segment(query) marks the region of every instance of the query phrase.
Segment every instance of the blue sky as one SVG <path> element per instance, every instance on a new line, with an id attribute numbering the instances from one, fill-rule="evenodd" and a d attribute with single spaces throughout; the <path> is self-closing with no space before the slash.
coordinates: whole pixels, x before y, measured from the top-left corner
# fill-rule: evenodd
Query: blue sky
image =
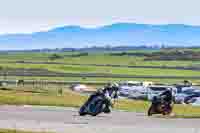
<path id="1" fill-rule="evenodd" d="M 44 30 L 64 25 L 78 25 L 86 27 L 93 27 L 119 22 L 147 23 L 150 24 L 169 24 L 175 23 L 193 25 L 200 25 L 200 7 L 199 9 L 200 1 L 198 0 L 0 0 L 0 34 L 9 33 L 26 33 Z"/>

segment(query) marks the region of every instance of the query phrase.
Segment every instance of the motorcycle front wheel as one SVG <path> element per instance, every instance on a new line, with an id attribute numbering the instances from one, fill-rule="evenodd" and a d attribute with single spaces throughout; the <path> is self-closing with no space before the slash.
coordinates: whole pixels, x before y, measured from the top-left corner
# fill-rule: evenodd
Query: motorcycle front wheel
<path id="1" fill-rule="evenodd" d="M 170 115 L 172 112 L 172 108 L 170 106 L 168 109 L 164 109 L 162 113 L 162 115 Z"/>
<path id="2" fill-rule="evenodd" d="M 85 108 L 86 109 L 84 105 L 80 108 L 79 113 L 80 116 L 84 116 L 88 113 L 85 112 Z"/>

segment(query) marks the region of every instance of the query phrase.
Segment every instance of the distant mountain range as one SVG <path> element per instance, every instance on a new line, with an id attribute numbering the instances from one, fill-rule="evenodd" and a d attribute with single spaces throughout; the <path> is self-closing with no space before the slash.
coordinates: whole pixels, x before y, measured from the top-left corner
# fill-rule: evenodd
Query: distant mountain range
<path id="1" fill-rule="evenodd" d="M 200 26 L 192 26 L 179 24 L 159 25 L 142 24 L 128 23 L 118 23 L 110 25 L 94 28 L 84 28 L 77 26 L 66 26 L 60 27 L 47 31 L 41 32 L 37 32 L 30 34 L 12 34 L 0 35 L 0 50 L 9 49 L 7 50 L 16 49 L 32 49 L 53 48 L 75 48 L 97 46 L 97 47 L 108 46 L 138 46 L 145 45 L 149 46 L 154 45 L 162 45 L 162 44 L 170 46 L 200 46 Z"/>

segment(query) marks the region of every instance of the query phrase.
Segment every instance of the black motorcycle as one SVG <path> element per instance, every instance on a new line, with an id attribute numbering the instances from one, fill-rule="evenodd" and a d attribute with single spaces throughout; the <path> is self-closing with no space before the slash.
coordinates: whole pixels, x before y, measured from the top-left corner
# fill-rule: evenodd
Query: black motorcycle
<path id="1" fill-rule="evenodd" d="M 110 95 L 111 93 L 107 94 L 104 92 L 105 93 L 91 95 L 89 99 L 85 102 L 83 106 L 80 108 L 79 113 L 80 116 L 83 116 L 89 114 L 87 115 L 95 116 L 103 112 L 104 113 L 110 113 L 111 111 L 111 107 L 113 107 L 113 105 L 112 100 L 118 96 L 115 96 L 119 93 L 115 92 L 111 94 L 115 94 L 114 95 Z"/>
<path id="2" fill-rule="evenodd" d="M 155 96 L 152 101 L 152 103 L 149 109 L 148 110 L 148 116 L 152 116 L 154 114 L 158 114 L 167 115 L 171 114 L 173 106 L 172 108 L 172 104 L 170 104 L 164 100 L 163 99 L 162 97 L 157 97 Z"/>
<path id="3" fill-rule="evenodd" d="M 92 100 L 87 102 L 80 108 L 79 113 L 80 116 L 83 116 L 88 114 L 94 116 L 98 115 L 98 114 L 103 112 L 106 113 L 110 113 L 111 111 L 109 107 L 111 106 L 111 104 L 110 100 L 106 99 L 107 98 L 99 97 L 99 96 L 92 99 Z"/>

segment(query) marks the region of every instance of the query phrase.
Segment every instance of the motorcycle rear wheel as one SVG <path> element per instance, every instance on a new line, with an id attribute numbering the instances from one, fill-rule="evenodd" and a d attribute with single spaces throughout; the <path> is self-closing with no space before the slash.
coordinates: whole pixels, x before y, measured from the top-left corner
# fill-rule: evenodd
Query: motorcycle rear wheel
<path id="1" fill-rule="evenodd" d="M 170 108 L 166 110 L 163 110 L 162 115 L 170 115 L 172 113 L 172 109 Z"/>

